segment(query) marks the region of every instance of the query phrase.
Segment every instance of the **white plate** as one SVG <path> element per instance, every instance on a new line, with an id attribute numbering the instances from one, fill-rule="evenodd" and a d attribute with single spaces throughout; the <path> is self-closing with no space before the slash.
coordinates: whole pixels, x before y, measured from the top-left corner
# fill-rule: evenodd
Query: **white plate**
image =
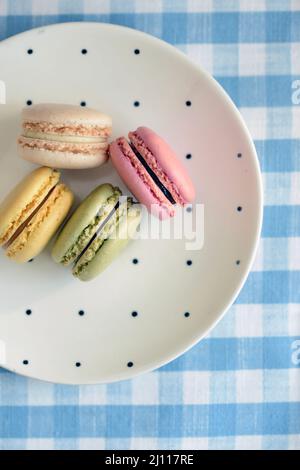
<path id="1" fill-rule="evenodd" d="M 8 260 L 1 253 L 0 264 L 1 309 L 0 314 L 0 354 L 3 367 L 25 375 L 50 381 L 66 383 L 91 383 L 108 382 L 127 378 L 162 365 L 184 352 L 206 334 L 233 302 L 246 278 L 252 261 L 260 232 L 262 213 L 261 181 L 258 162 L 253 144 L 240 115 L 226 94 L 212 78 L 170 45 L 137 31 L 117 26 L 92 23 L 68 23 L 32 30 L 0 43 L 0 79 L 6 83 L 7 105 L 0 105 L 0 136 L 1 148 L 0 199 L 33 167 L 17 158 L 15 141 L 19 131 L 20 110 L 28 102 L 61 102 L 77 104 L 84 101 L 90 106 L 111 114 L 114 121 L 114 136 L 123 135 L 141 125 L 150 126 L 170 141 L 194 179 L 197 189 L 197 201 L 205 204 L 204 245 L 202 250 L 186 251 L 186 240 L 138 240 L 132 243 L 114 264 L 96 280 L 87 284 L 75 280 L 68 271 L 53 263 L 47 251 L 31 263 L 19 266 Z M 109 164 L 99 169 L 80 172 L 64 172 L 63 176 L 79 197 L 85 196 L 96 185 L 103 182 L 116 183 L 127 192 L 113 168 Z M 188 258 L 194 262 L 190 267 L 186 263 Z M 138 311 L 138 316 L 132 317 L 132 311 Z M 134 258 L 139 260 L 138 264 L 131 263 Z"/>

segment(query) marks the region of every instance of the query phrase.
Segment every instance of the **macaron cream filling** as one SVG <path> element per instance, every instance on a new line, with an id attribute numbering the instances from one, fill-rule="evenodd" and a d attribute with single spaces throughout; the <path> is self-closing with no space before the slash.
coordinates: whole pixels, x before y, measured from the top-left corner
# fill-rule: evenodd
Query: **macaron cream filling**
<path id="1" fill-rule="evenodd" d="M 86 136 L 69 134 L 60 134 L 48 133 L 38 132 L 30 130 L 24 130 L 22 137 L 24 138 L 28 138 L 40 140 L 44 140 L 57 142 L 80 143 L 107 143 L 107 138 L 100 135 L 98 136 Z"/>
<path id="2" fill-rule="evenodd" d="M 55 152 L 68 153 L 75 155 L 91 155 L 105 152 L 108 146 L 107 142 L 89 142 L 81 143 L 61 141 L 54 141 L 42 139 L 35 139 L 27 137 L 20 136 L 18 140 L 18 144 L 22 149 L 26 149 L 46 151 L 52 152 L 55 148 Z"/>
<path id="3" fill-rule="evenodd" d="M 129 210 L 132 206 L 133 202 L 132 198 L 128 198 L 125 202 L 121 203 L 117 203 L 111 214 L 110 213 L 105 221 L 97 231 L 87 247 L 77 261 L 74 266 L 73 271 L 73 276 L 78 276 L 85 270 L 101 248 L 102 248 L 104 243 L 109 239 L 113 232 L 119 224 L 120 220 L 122 220 L 129 214 Z"/>
<path id="4" fill-rule="evenodd" d="M 85 124 L 77 124 L 65 122 L 63 123 L 53 123 L 45 121 L 39 121 L 37 122 L 28 120 L 24 120 L 22 125 L 24 132 L 30 132 L 47 134 L 81 136 L 99 137 L 100 136 L 105 137 L 109 137 L 111 133 L 111 122 L 109 126 L 108 124 L 102 126 L 94 124 L 89 125 Z"/>
<path id="5" fill-rule="evenodd" d="M 98 227 L 96 231 L 90 239 L 88 243 L 80 254 L 78 258 L 76 259 L 75 264 L 76 265 L 88 250 L 93 243 L 93 242 L 97 240 L 97 238 L 100 234 L 102 232 L 107 228 L 105 227 L 109 227 L 111 222 L 110 223 L 111 219 L 114 220 L 113 218 L 120 206 L 119 200 L 112 210 L 107 216 L 104 220 L 102 220 Z"/>
<path id="6" fill-rule="evenodd" d="M 88 226 L 86 226 L 77 239 L 69 249 L 61 260 L 61 264 L 68 265 L 80 257 L 93 237 L 99 229 L 111 214 L 114 209 L 118 203 L 119 199 L 121 195 L 119 188 L 115 187 L 113 193 L 107 200 L 105 204 L 103 204 L 101 208 L 92 220 Z"/>

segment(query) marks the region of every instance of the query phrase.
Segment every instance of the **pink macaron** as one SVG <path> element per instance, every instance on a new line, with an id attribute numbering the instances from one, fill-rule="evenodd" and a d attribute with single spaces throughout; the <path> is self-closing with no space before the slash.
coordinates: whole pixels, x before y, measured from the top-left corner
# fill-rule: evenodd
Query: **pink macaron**
<path id="1" fill-rule="evenodd" d="M 124 182 L 140 203 L 144 204 L 151 213 L 161 219 L 174 216 L 175 211 L 174 207 L 177 203 L 181 206 L 194 201 L 195 197 L 195 188 L 185 168 L 167 142 L 149 128 L 140 126 L 137 130 L 128 134 L 129 142 L 123 137 L 120 137 L 110 145 L 109 151 L 112 162 Z"/>

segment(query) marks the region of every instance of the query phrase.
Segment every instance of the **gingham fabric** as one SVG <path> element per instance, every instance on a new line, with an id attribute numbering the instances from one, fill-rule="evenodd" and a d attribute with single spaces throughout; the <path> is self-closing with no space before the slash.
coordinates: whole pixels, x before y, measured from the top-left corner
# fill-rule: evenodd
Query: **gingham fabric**
<path id="1" fill-rule="evenodd" d="M 265 204 L 262 238 L 255 264 L 246 284 L 234 305 L 210 336 L 183 356 L 157 371 L 126 382 L 95 386 L 60 386 L 23 378 L 3 370 L 0 374 L 0 449 L 300 449 L 300 96 L 299 88 L 300 72 L 300 0 L 69 0 L 0 0 L 0 39 L 37 26 L 69 21 L 96 21 L 122 24 L 148 32 L 173 44 L 214 75 L 234 100 L 244 117 L 255 141 L 263 173 Z"/>

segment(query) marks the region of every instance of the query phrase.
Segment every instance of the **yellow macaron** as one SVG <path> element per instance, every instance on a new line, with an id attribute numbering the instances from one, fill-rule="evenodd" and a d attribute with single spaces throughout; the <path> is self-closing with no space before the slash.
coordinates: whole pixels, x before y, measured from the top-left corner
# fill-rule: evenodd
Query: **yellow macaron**
<path id="1" fill-rule="evenodd" d="M 4 247 L 5 253 L 8 257 L 19 263 L 24 263 L 37 256 L 43 250 L 62 223 L 67 215 L 72 205 L 74 197 L 71 191 L 66 185 L 59 183 L 60 177 L 59 171 L 45 167 L 41 167 L 27 175 L 7 196 L 0 205 L 0 246 Z"/>

